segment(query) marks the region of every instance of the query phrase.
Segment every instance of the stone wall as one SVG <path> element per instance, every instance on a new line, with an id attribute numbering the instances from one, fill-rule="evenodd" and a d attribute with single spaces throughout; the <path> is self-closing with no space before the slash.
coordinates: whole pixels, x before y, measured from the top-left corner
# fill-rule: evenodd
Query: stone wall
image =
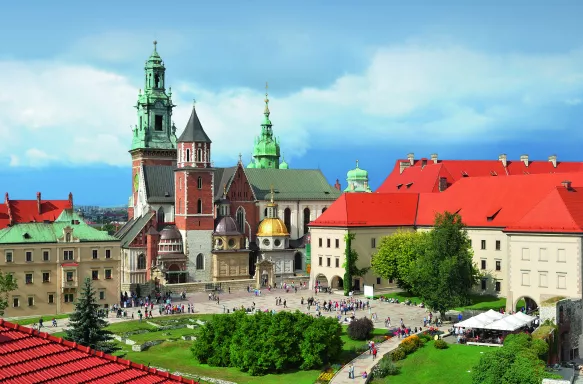
<path id="1" fill-rule="evenodd" d="M 580 346 L 583 346 L 583 300 L 579 299 L 564 299 L 555 303 L 547 305 L 543 303 L 540 309 L 540 320 L 542 324 L 548 319 L 559 326 L 559 338 L 561 334 L 565 334 L 563 341 L 560 346 L 560 356 L 561 360 L 566 361 L 579 357 L 579 352 Z M 563 321 L 561 324 L 561 311 Z M 575 355 L 571 356 L 572 350 Z"/>

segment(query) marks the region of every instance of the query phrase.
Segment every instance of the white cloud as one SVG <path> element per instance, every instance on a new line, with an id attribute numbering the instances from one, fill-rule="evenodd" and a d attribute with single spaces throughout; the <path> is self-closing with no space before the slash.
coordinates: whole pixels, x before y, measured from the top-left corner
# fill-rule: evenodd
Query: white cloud
<path id="1" fill-rule="evenodd" d="M 576 106 L 581 104 L 582 102 L 583 104 L 583 100 L 579 98 L 571 98 L 573 99 L 569 99 L 565 100 L 565 104 L 566 104 L 570 106 Z"/>
<path id="2" fill-rule="evenodd" d="M 438 143 L 451 143 L 453 137 L 456 141 L 481 142 L 512 132 L 540 129 L 561 129 L 555 126 L 543 126 L 548 120 L 549 109 L 539 107 L 561 104 L 576 105 L 583 90 L 583 50 L 553 55 L 491 55 L 456 46 L 432 46 L 409 45 L 378 50 L 371 58 L 369 68 L 363 74 L 345 74 L 327 89 L 305 88 L 284 97 L 270 97 L 274 130 L 281 139 L 283 151 L 293 167 L 293 159 L 303 155 L 309 147 L 334 146 L 345 148 L 360 144 L 400 143 L 410 145 L 422 140 Z M 119 74 L 64 62 L 0 62 L 0 152 L 13 166 L 26 165 L 42 166 L 52 162 L 75 164 L 99 163 L 127 165 L 129 161 L 128 149 L 131 143 L 131 125 L 137 123 L 134 106 L 140 85 Z M 248 162 L 255 135 L 259 134 L 263 108 L 263 94 L 247 89 L 230 89 L 217 92 L 199 87 L 194 78 L 181 80 L 173 89 L 176 107 L 174 118 L 180 134 L 189 116 L 193 98 L 197 98 L 197 110 L 204 127 L 213 141 L 213 155 L 217 164 L 229 164 L 236 160 L 240 151 Z M 132 52 L 141 62 L 150 52 Z M 173 63 L 166 63 L 170 72 Z"/>

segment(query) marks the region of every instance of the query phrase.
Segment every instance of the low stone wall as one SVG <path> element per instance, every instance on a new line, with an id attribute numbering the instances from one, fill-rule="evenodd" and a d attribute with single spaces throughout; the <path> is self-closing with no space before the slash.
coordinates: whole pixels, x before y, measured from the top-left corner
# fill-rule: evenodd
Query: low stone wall
<path id="1" fill-rule="evenodd" d="M 238 384 L 235 382 L 233 382 L 219 379 L 202 376 L 197 376 L 186 373 L 182 373 L 182 372 L 177 371 L 172 373 L 172 374 L 196 381 L 204 381 L 209 383 L 218 384 Z M 159 371 L 164 372 L 169 372 L 167 369 L 151 366 L 151 368 L 154 368 Z"/>
<path id="2" fill-rule="evenodd" d="M 163 343 L 166 340 L 152 340 L 154 341 L 149 341 L 142 344 L 136 344 L 132 345 L 132 351 L 139 352 L 141 352 L 153 346 Z"/>

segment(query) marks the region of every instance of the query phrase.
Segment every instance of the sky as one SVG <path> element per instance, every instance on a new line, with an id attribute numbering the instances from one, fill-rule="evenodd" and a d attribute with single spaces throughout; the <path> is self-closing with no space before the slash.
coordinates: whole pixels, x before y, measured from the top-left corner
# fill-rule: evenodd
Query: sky
<path id="1" fill-rule="evenodd" d="M 130 161 L 131 127 L 138 123 L 134 107 L 142 84 L 144 63 L 152 51 L 154 39 L 166 66 L 166 84 L 171 85 L 175 105 L 173 119 L 180 135 L 196 98 L 198 116 L 213 142 L 212 157 L 216 166 L 235 166 L 241 152 L 244 163 L 249 163 L 254 137 L 260 133 L 265 85 L 269 81 L 271 120 L 289 168 L 320 168 L 331 184 L 337 179 L 346 187 L 346 174 L 358 160 L 361 168 L 368 170 L 372 188 L 378 187 L 394 167 L 395 161 L 413 151 L 417 159 L 437 152 L 440 159 L 497 159 L 502 152 L 517 160 L 523 153 L 541 161 L 556 153 L 559 161 L 582 161 L 583 73 L 583 1 L 404 1 L 229 1 L 102 1 L 98 3 L 58 0 L 53 2 L 26 0 L 2 4 L 0 55 L 0 192 L 9 192 L 11 199 L 34 199 L 40 190 L 44 198 L 65 199 L 73 191 L 76 204 L 109 206 L 127 204 L 131 189 Z"/>

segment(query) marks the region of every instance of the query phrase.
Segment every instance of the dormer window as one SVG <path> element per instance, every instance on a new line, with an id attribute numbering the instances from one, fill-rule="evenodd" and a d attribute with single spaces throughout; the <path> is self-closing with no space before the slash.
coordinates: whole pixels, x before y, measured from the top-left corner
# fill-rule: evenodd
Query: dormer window
<path id="1" fill-rule="evenodd" d="M 408 189 L 412 186 L 413 182 L 408 183 L 406 185 L 407 189 Z"/>
<path id="2" fill-rule="evenodd" d="M 67 242 L 71 242 L 71 233 L 69 232 L 68 231 L 65 235 L 65 241 Z"/>
<path id="3" fill-rule="evenodd" d="M 24 233 L 23 235 L 24 239 L 30 239 L 31 237 L 32 236 L 28 233 Z"/>
<path id="4" fill-rule="evenodd" d="M 401 187 L 404 185 L 402 184 L 397 184 L 397 186 L 396 186 L 398 190 L 402 188 Z"/>

